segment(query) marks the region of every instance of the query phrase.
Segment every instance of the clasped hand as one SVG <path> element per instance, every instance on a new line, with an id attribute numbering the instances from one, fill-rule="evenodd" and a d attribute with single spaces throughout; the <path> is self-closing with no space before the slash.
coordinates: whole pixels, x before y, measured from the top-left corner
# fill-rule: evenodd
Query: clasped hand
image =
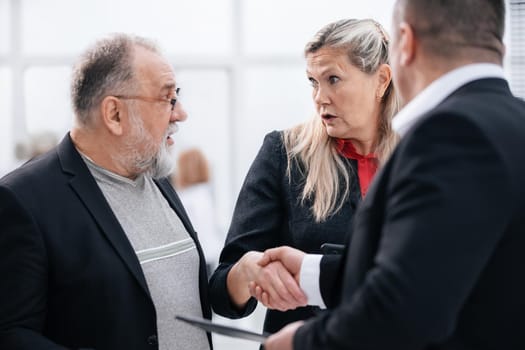
<path id="1" fill-rule="evenodd" d="M 305 253 L 299 250 L 285 246 L 280 247 L 267 250 L 252 257 L 251 276 L 248 280 L 248 287 L 250 295 L 269 308 L 284 311 L 307 305 L 307 298 L 300 286 L 299 281 L 300 269 Z"/>

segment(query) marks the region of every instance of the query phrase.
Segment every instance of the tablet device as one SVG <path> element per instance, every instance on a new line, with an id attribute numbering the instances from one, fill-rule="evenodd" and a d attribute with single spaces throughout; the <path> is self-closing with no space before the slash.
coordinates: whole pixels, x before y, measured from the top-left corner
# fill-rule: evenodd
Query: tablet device
<path id="1" fill-rule="evenodd" d="M 175 315 L 175 319 L 179 320 L 200 328 L 208 332 L 212 332 L 232 337 L 240 338 L 255 341 L 261 343 L 263 343 L 270 334 L 264 333 L 261 334 L 246 330 L 238 328 L 215 323 L 207 319 L 198 317 L 191 316 Z"/>

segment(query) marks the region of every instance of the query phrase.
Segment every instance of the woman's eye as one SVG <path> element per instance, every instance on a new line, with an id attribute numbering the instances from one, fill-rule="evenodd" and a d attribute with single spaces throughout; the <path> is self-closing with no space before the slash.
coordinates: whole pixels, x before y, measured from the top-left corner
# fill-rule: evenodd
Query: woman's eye
<path id="1" fill-rule="evenodd" d="M 316 80 L 312 78 L 308 78 L 309 81 L 312 87 L 316 87 L 317 86 L 317 82 Z"/>
<path id="2" fill-rule="evenodd" d="M 339 77 L 335 76 L 330 76 L 328 79 L 328 80 L 330 84 L 334 84 L 338 82 L 340 79 Z"/>

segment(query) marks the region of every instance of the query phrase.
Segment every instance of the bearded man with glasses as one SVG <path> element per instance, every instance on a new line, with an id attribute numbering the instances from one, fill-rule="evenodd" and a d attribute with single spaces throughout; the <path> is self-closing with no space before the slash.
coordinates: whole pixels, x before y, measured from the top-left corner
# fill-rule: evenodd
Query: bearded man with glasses
<path id="1" fill-rule="evenodd" d="M 189 349 L 211 349 L 211 338 L 203 331 L 173 320 L 175 313 L 211 318 L 207 295 L 206 263 L 194 230 L 177 195 L 166 178 L 171 172 L 174 160 L 170 153 L 173 143 L 172 135 L 177 129 L 177 123 L 188 118 L 178 99 L 179 90 L 172 67 L 155 46 L 147 39 L 121 34 L 99 41 L 82 55 L 73 72 L 71 94 L 75 115 L 74 126 L 55 149 L 34 159 L 0 180 L 0 272 L 3 278 L 0 288 L 0 349 L 7 349 Z"/>

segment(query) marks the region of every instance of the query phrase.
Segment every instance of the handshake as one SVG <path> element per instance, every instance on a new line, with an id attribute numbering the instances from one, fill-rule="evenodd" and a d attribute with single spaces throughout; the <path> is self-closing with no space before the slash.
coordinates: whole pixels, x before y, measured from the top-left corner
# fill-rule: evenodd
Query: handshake
<path id="1" fill-rule="evenodd" d="M 303 260 L 306 254 L 300 250 L 286 246 L 274 248 L 269 249 L 264 252 L 251 251 L 244 254 L 240 260 L 233 266 L 228 275 L 227 280 L 228 291 L 233 302 L 241 309 L 252 296 L 268 308 L 284 311 L 307 305 L 309 300 L 300 286 L 300 273 Z"/>

